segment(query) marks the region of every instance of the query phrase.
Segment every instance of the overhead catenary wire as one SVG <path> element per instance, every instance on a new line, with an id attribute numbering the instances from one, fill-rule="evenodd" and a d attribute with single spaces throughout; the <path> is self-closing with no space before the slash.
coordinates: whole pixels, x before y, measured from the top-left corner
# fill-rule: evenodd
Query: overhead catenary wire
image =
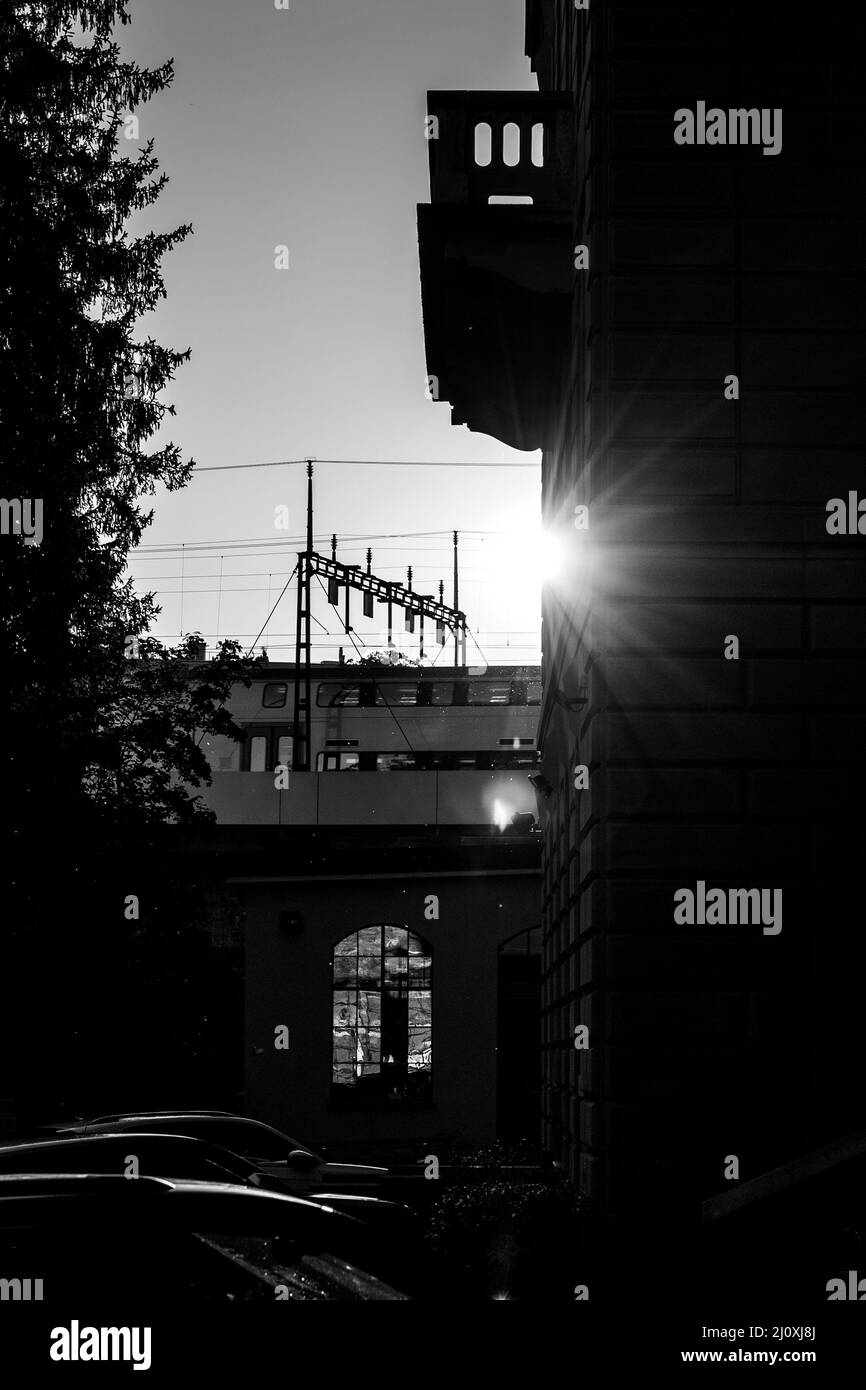
<path id="1" fill-rule="evenodd" d="M 305 542 L 305 536 L 282 535 L 224 540 L 179 541 L 139 545 L 132 553 L 133 558 L 153 551 L 207 549 L 217 550 L 249 545 L 284 546 L 292 547 Z M 452 535 L 450 527 L 433 531 L 393 533 L 347 533 L 340 536 L 340 544 L 347 548 L 362 549 L 372 541 L 444 537 Z M 461 530 L 461 536 L 518 536 L 522 534 L 519 530 L 512 528 L 505 529 Z M 317 533 L 314 539 L 318 542 L 328 541 L 331 533 Z M 441 547 L 420 547 L 412 546 L 411 550 L 424 549 L 438 551 Z M 410 547 L 378 547 L 378 548 L 403 550 Z"/>
<path id="2" fill-rule="evenodd" d="M 535 459 L 523 460 L 409 460 L 391 459 L 387 460 L 329 459 L 313 458 L 313 462 L 319 464 L 372 467 L 385 466 L 408 467 L 529 467 L 540 468 L 539 462 Z M 202 473 L 217 471 L 238 471 L 248 469 L 298 466 L 310 462 L 309 458 L 304 458 L 236 464 L 195 466 L 192 478 Z"/>
<path id="3" fill-rule="evenodd" d="M 394 721 L 410 752 L 416 752 L 392 707 L 385 700 L 386 708 Z M 362 656 L 351 628 L 347 628 L 346 632 L 360 660 Z M 315 577 L 320 587 L 327 598 L 327 592 L 320 576 L 317 572 Z M 331 603 L 329 598 L 330 607 L 333 607 L 339 619 L 339 613 L 335 604 Z"/>
<path id="4" fill-rule="evenodd" d="M 296 564 L 268 615 L 268 616 L 247 651 L 247 657 L 251 653 L 268 624 L 273 614 L 286 591 L 292 578 L 297 570 L 297 564 Z"/>

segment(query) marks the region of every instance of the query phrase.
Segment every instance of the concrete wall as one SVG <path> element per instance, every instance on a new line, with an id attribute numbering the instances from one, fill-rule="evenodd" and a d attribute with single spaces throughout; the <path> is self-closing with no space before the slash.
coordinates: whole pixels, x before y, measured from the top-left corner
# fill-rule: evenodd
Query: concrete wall
<path id="1" fill-rule="evenodd" d="M 219 825 L 320 825 L 325 826 L 432 825 L 494 826 L 500 813 L 508 821 L 513 813 L 534 813 L 537 803 L 525 769 L 512 771 L 393 772 L 289 773 L 289 787 L 276 790 L 274 772 L 215 772 L 211 785 L 200 790 L 204 801 L 216 814 Z"/>

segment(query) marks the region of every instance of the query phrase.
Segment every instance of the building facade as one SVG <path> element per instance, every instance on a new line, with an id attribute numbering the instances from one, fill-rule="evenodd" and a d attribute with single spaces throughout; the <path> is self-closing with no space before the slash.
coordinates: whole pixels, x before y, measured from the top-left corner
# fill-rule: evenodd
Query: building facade
<path id="1" fill-rule="evenodd" d="M 542 454 L 544 522 L 566 543 L 567 567 L 544 591 L 541 719 L 543 856 L 543 1134 L 547 1145 L 597 1207 L 614 1213 L 654 1204 L 683 1208 L 861 1126 L 862 1104 L 856 1074 L 864 957 L 860 924 L 866 671 L 866 469 L 863 379 L 866 240 L 862 209 L 864 101 L 855 66 L 858 7 L 829 4 L 800 15 L 774 2 L 735 7 L 528 0 L 526 39 L 540 94 L 430 94 L 440 136 L 430 144 L 432 209 L 418 211 L 428 372 L 442 359 L 455 420 Z M 493 157 L 480 156 L 475 117 L 493 130 Z M 464 162 L 464 191 L 442 169 Z M 530 145 L 533 126 L 545 129 L 540 160 Z M 508 207 L 488 201 L 498 194 L 524 199 Z"/>
<path id="2" fill-rule="evenodd" d="M 311 771 L 291 770 L 294 667 L 269 663 L 248 689 L 235 689 L 228 707 L 245 734 L 242 743 L 214 737 L 205 748 L 215 775 L 204 797 L 218 820 L 188 850 L 218 875 L 243 927 L 245 968 L 244 1111 L 331 1153 L 416 1156 L 454 1144 L 487 1144 L 498 1138 L 536 1140 L 540 1090 L 540 841 L 532 785 L 540 694 L 539 669 L 362 669 L 327 664 L 311 670 Z"/>

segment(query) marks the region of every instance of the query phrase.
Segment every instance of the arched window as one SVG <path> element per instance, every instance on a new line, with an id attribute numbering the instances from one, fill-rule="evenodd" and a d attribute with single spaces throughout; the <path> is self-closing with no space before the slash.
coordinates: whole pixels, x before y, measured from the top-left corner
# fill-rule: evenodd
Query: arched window
<path id="1" fill-rule="evenodd" d="M 402 925 L 371 925 L 347 936 L 335 945 L 332 964 L 333 1002 L 332 1093 L 335 1099 L 369 1099 L 388 1103 L 429 1100 L 431 1093 L 431 988 L 432 954 L 428 943 Z"/>

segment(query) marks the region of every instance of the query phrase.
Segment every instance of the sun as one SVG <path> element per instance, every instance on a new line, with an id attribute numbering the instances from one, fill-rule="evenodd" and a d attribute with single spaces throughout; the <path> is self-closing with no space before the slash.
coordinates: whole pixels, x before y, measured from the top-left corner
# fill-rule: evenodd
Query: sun
<path id="1" fill-rule="evenodd" d="M 565 550 L 562 540 L 552 532 L 543 530 L 540 526 L 526 531 L 521 541 L 520 564 L 524 566 L 528 582 L 539 592 L 544 586 L 553 582 L 562 574 L 565 558 Z"/>

